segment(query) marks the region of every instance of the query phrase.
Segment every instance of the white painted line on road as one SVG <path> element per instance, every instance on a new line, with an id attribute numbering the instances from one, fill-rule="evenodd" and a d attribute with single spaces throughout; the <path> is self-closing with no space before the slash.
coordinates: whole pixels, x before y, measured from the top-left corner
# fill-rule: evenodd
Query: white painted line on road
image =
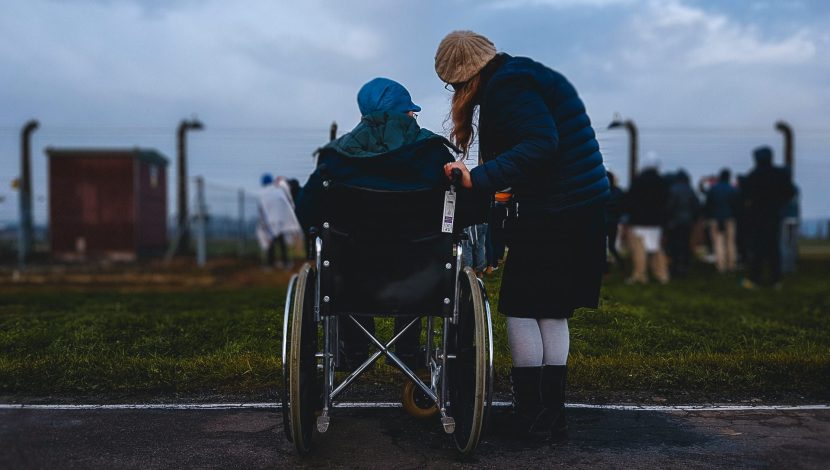
<path id="1" fill-rule="evenodd" d="M 281 402 L 259 402 L 257 403 L 185 403 L 155 404 L 151 403 L 131 404 L 0 404 L 0 409 L 55 410 L 221 410 L 244 409 L 277 409 L 281 407 Z M 791 411 L 830 410 L 830 405 L 824 404 L 800 405 L 669 405 L 662 406 L 650 405 L 582 404 L 578 403 L 568 403 L 565 407 L 575 409 L 591 409 L 629 411 L 681 412 L 700 411 Z M 401 402 L 343 402 L 334 404 L 338 408 L 402 408 Z M 504 401 L 493 401 L 493 407 L 510 407 L 512 402 Z"/>
<path id="2" fill-rule="evenodd" d="M 759 405 L 755 406 L 751 405 L 665 405 L 661 406 L 653 405 L 619 405 L 609 404 L 605 405 L 583 404 L 566 404 L 566 408 L 585 409 L 600 409 L 630 411 L 657 411 L 662 412 L 683 411 L 781 411 L 818 410 L 830 410 L 830 405 L 823 404 L 803 405 Z"/>

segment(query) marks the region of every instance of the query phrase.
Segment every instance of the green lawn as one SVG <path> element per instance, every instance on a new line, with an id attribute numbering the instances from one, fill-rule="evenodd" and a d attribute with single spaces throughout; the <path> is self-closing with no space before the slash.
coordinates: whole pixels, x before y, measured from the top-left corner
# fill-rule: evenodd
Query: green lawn
<path id="1" fill-rule="evenodd" d="M 616 274 L 605 283 L 600 309 L 579 311 L 571 321 L 570 400 L 678 401 L 691 402 L 761 399 L 765 401 L 830 401 L 830 260 L 803 261 L 798 274 L 787 279 L 783 291 L 739 289 L 737 277 L 719 277 L 702 266 L 691 277 L 668 285 L 626 286 Z M 118 287 L 0 286 L 0 394 L 22 397 L 65 396 L 143 397 L 154 396 L 170 397 L 220 393 L 256 397 L 274 393 L 280 386 L 279 362 L 284 285 L 222 287 L 218 287 L 160 292 L 120 292 Z M 499 388 L 507 391 L 506 374 L 510 366 L 502 317 L 495 315 Z M 399 380 L 391 368 L 379 367 L 374 373 L 375 380 Z M 487 281 L 492 306 L 497 304 L 498 276 Z"/>

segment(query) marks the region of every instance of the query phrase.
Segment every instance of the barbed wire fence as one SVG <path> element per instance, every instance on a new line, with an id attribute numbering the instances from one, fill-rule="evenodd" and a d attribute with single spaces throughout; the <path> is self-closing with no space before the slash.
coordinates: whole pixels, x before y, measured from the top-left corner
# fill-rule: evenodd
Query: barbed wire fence
<path id="1" fill-rule="evenodd" d="M 177 216 L 170 217 L 168 224 L 168 238 L 171 242 L 166 257 L 169 262 L 177 253 L 194 253 L 198 266 L 204 266 L 208 259 L 232 257 L 242 259 L 256 259 L 260 252 L 256 236 L 256 229 L 259 219 L 258 198 L 244 189 L 207 181 L 200 175 L 192 180 L 195 192 L 189 203 L 190 218 L 185 229 L 189 234 L 187 247 L 179 247 L 183 227 L 179 227 Z"/>
<path id="2" fill-rule="evenodd" d="M 197 176 L 194 180 L 196 191 L 192 203 L 191 229 L 194 233 L 192 238 L 193 248 L 198 266 L 204 265 L 208 259 L 233 257 L 251 261 L 256 259 L 265 264 L 266 252 L 260 244 L 258 229 L 261 222 L 260 194 L 259 190 L 251 192 L 225 184 L 220 184 L 207 181 Z M 305 255 L 302 233 L 294 237 L 286 237 L 289 262 Z"/>
<path id="3" fill-rule="evenodd" d="M 256 195 L 248 193 L 242 188 L 235 188 L 205 180 L 204 185 L 204 199 L 207 216 L 205 227 L 205 233 L 207 241 L 207 255 L 212 256 L 230 256 L 247 257 L 257 254 L 259 250 L 256 240 L 255 233 L 258 217 L 258 201 Z M 194 206 L 194 213 L 198 209 Z"/>
<path id="4" fill-rule="evenodd" d="M 0 222 L 0 265 L 13 263 L 17 256 L 19 240 L 19 233 L 18 226 L 16 221 L 5 220 Z M 32 249 L 33 255 L 39 258 L 49 257 L 49 229 L 48 224 L 37 224 L 33 225 L 32 238 Z M 46 194 L 35 192 L 33 196 L 33 213 L 42 217 L 47 213 L 48 202 Z M 18 202 L 15 192 L 0 191 L 0 207 L 7 213 L 11 212 L 11 205 L 16 211 Z"/>
<path id="5" fill-rule="evenodd" d="M 326 126 L 310 128 L 211 126 L 209 122 L 204 131 L 193 133 L 188 142 L 192 174 L 204 174 L 204 223 L 205 253 L 208 258 L 225 257 L 255 258 L 260 254 L 255 232 L 258 215 L 256 186 L 252 184 L 261 172 L 268 171 L 304 180 L 313 169 L 312 151 L 329 140 Z M 660 127 L 641 125 L 640 130 L 640 155 L 642 159 L 649 151 L 657 152 L 666 172 L 685 167 L 694 175 L 714 174 L 722 167 L 733 168 L 733 174 L 744 173 L 751 167 L 751 150 L 754 145 L 769 144 L 776 150 L 776 159 L 780 154 L 779 137 L 771 127 L 740 127 L 702 128 L 690 126 Z M 46 259 L 49 255 L 49 199 L 43 149 L 49 146 L 84 148 L 121 148 L 136 146 L 158 149 L 172 159 L 167 170 L 168 182 L 173 180 L 176 168 L 174 130 L 166 126 L 140 127 L 51 126 L 46 122 L 33 136 L 34 251 Z M 796 127 L 796 176 L 805 194 L 813 198 L 822 191 L 822 182 L 830 180 L 830 169 L 826 159 L 830 146 L 830 134 L 823 128 Z M 0 264 L 13 263 L 18 241 L 18 192 L 8 184 L 18 176 L 17 158 L 6 158 L 0 165 Z M 621 185 L 626 186 L 627 137 L 624 132 L 595 126 L 607 167 L 618 175 Z M 801 220 L 800 235 L 804 238 L 830 238 L 830 221 L 822 205 Z M 19 154 L 19 126 L 0 126 L 0 152 L 12 156 Z M 178 230 L 176 218 L 170 215 L 167 226 L 171 242 Z M 177 197 L 170 182 L 167 205 L 171 215 Z M 190 193 L 190 214 L 197 214 L 193 184 Z M 473 165 L 478 159 L 477 145 L 464 162 Z M 191 237 L 191 253 L 196 251 Z"/>

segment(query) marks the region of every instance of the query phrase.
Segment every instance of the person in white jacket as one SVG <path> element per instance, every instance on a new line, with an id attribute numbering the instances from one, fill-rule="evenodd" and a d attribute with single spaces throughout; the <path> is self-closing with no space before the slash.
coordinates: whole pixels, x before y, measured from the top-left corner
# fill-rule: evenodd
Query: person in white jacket
<path id="1" fill-rule="evenodd" d="M 257 225 L 257 236 L 261 248 L 266 254 L 266 261 L 268 268 L 275 265 L 276 245 L 280 247 L 281 260 L 277 267 L 289 267 L 287 248 L 300 236 L 302 230 L 294 211 L 294 204 L 288 184 L 282 176 L 275 181 L 271 174 L 267 173 L 261 176 L 262 190 L 260 194 L 258 203 L 259 221 Z"/>

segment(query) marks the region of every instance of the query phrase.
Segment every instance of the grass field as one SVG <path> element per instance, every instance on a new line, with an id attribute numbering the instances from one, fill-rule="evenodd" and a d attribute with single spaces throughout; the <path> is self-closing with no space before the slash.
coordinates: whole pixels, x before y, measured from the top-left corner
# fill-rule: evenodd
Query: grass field
<path id="1" fill-rule="evenodd" d="M 267 276 L 254 282 L 231 282 L 221 276 L 207 286 L 201 284 L 172 287 L 59 284 L 31 285 L 7 283 L 0 287 L 0 395 L 29 398 L 82 396 L 116 399 L 132 398 L 222 395 L 275 398 L 280 385 L 281 320 L 286 276 Z M 716 275 L 703 265 L 688 278 L 667 285 L 627 286 L 614 274 L 604 284 L 600 309 L 579 311 L 571 321 L 570 399 L 595 401 L 678 402 L 745 401 L 784 402 L 829 401 L 830 383 L 830 259 L 803 260 L 799 273 L 787 279 L 783 290 L 740 290 L 737 277 Z M 498 387 L 505 391 L 509 362 L 503 318 L 496 315 Z M 370 379 L 382 382 L 400 379 L 389 367 L 378 367 Z M 499 277 L 487 278 L 491 303 L 495 310 Z"/>

